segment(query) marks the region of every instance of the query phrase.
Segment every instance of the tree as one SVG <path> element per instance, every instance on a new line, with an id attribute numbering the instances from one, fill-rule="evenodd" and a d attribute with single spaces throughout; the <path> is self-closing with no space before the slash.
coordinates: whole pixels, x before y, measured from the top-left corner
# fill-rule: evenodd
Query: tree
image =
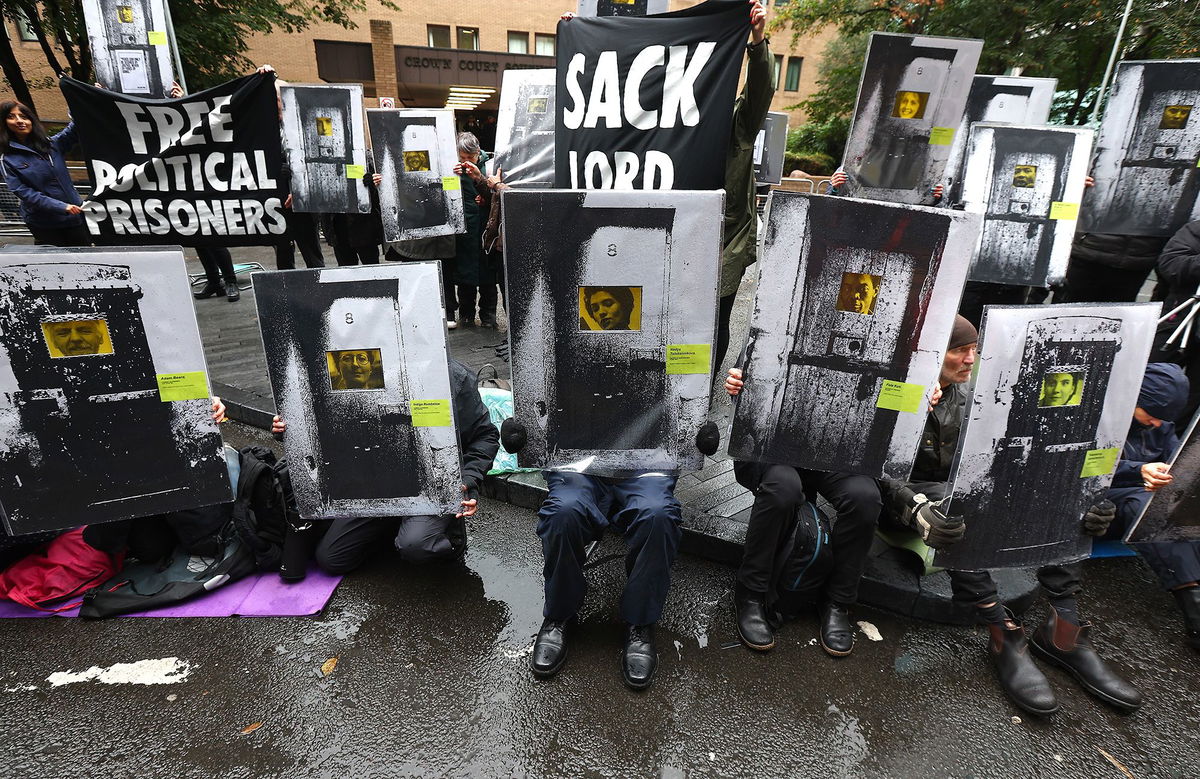
<path id="1" fill-rule="evenodd" d="M 880 0 L 794 0 L 777 8 L 774 27 L 792 30 L 794 34 L 833 25 L 841 34 L 828 45 L 821 67 L 818 92 L 800 105 L 814 121 L 825 122 L 852 112 L 869 31 L 880 31 L 985 39 L 978 73 L 1001 74 L 1019 69 L 1022 75 L 1058 78 L 1061 99 L 1056 107 L 1057 118 L 1065 124 L 1084 123 L 1099 96 L 1098 89 L 1126 0 Z M 1128 59 L 1193 57 L 1200 48 L 1200 0 L 1135 0 L 1122 51 Z"/>

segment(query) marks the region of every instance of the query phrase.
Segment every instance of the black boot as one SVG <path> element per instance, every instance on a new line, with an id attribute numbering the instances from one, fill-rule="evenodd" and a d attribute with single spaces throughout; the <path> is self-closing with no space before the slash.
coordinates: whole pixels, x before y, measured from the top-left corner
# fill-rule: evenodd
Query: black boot
<path id="1" fill-rule="evenodd" d="M 749 590 L 739 582 L 735 586 L 735 604 L 737 628 L 740 639 L 748 648 L 759 651 L 771 650 L 775 644 L 773 632 L 769 623 L 764 602 L 765 594 Z"/>
<path id="2" fill-rule="evenodd" d="M 1085 690 L 1105 702 L 1124 711 L 1132 712 L 1142 705 L 1142 696 L 1134 686 L 1117 675 L 1094 650 L 1089 639 L 1090 625 L 1086 623 L 1077 626 L 1065 619 L 1060 618 L 1055 610 L 1051 609 L 1049 617 L 1035 633 L 1031 640 L 1034 651 L 1041 657 L 1063 668 L 1073 675 Z"/>
<path id="3" fill-rule="evenodd" d="M 628 626 L 622 660 L 622 674 L 625 684 L 633 690 L 642 690 L 648 688 L 652 683 L 658 660 L 658 656 L 654 642 L 654 625 L 634 626 Z"/>
<path id="4" fill-rule="evenodd" d="M 1029 644 L 1022 628 L 1019 624 L 1009 627 L 1003 622 L 987 624 L 990 633 L 989 652 L 1002 687 L 1016 705 L 1027 712 L 1043 716 L 1053 714 L 1059 710 L 1059 705 L 1046 677 L 1035 664 L 1029 654 Z"/>
<path id="5" fill-rule="evenodd" d="M 225 292 L 228 302 L 235 302 L 240 299 L 240 291 L 236 279 L 234 281 L 226 280 L 225 285 Z"/>
<path id="6" fill-rule="evenodd" d="M 193 293 L 194 299 L 203 299 L 226 294 L 225 287 L 219 282 L 207 281 L 202 290 Z"/>
<path id="7" fill-rule="evenodd" d="M 1173 594 L 1184 616 L 1185 639 L 1187 644 L 1196 650 L 1200 650 L 1200 587 L 1191 587 L 1174 590 Z"/>
<path id="8" fill-rule="evenodd" d="M 842 657 L 851 654 L 854 644 L 854 631 L 849 618 L 848 608 L 827 601 L 821 608 L 821 621 L 820 642 L 823 649 L 830 655 L 836 657 Z"/>
<path id="9" fill-rule="evenodd" d="M 540 678 L 547 678 L 556 674 L 561 668 L 565 661 L 567 654 L 565 640 L 567 622 L 547 618 L 543 622 L 535 640 L 531 660 L 531 671 Z"/>

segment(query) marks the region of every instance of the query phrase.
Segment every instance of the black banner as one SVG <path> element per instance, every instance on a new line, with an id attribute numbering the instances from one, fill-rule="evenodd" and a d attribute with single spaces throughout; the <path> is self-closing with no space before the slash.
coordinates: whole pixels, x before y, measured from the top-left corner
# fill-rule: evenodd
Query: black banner
<path id="1" fill-rule="evenodd" d="M 282 207 L 287 185 L 281 179 L 280 129 L 273 74 L 255 74 L 179 99 L 144 99 L 110 92 L 65 77 L 59 82 L 76 125 L 94 192 L 84 205 L 87 226 L 96 244 L 119 245 L 245 246 L 278 244 L 287 231 Z"/>
<path id="2" fill-rule="evenodd" d="M 723 187 L 732 113 L 745 43 L 749 33 L 749 4 L 741 0 L 711 0 L 678 12 L 642 18 L 575 18 L 558 23 L 555 186 L 574 189 L 715 189 Z"/>

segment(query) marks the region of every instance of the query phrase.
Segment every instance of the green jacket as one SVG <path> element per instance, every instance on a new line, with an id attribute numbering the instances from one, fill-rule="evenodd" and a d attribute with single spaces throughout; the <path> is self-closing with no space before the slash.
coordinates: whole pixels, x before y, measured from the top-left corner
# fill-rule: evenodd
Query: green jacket
<path id="1" fill-rule="evenodd" d="M 725 184 L 726 193 L 719 296 L 724 297 L 736 293 L 745 268 L 756 261 L 757 231 L 753 161 L 754 143 L 768 112 L 774 92 L 772 58 L 766 39 L 761 44 L 748 47 L 749 63 L 745 85 L 734 106 L 729 150 L 726 161 Z"/>

